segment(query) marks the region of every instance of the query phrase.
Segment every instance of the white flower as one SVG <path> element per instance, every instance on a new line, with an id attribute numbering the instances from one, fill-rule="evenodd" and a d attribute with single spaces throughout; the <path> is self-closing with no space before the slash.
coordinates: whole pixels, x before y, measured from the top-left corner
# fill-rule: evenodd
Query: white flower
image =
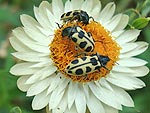
<path id="1" fill-rule="evenodd" d="M 146 84 L 136 77 L 142 77 L 146 75 L 150 70 L 145 66 L 144 66 L 147 62 L 141 59 L 133 57 L 140 54 L 146 50 L 149 45 L 145 42 L 139 41 L 135 43 L 140 32 L 139 30 L 124 30 L 128 22 L 128 16 L 120 13 L 121 14 L 114 15 L 116 5 L 112 2 L 107 4 L 102 10 L 101 8 L 101 4 L 99 0 L 78 0 L 80 1 L 72 0 L 73 1 L 68 0 L 63 7 L 62 0 L 53 0 L 51 5 L 45 1 L 42 2 L 39 7 L 34 7 L 34 12 L 36 20 L 30 16 L 24 14 L 20 16 L 23 27 L 19 27 L 13 30 L 13 35 L 10 39 L 10 43 L 17 52 L 11 54 L 19 59 L 23 61 L 13 66 L 10 70 L 11 74 L 19 76 L 17 83 L 18 87 L 21 91 L 27 92 L 27 96 L 34 96 L 32 103 L 32 108 L 35 110 L 39 110 L 49 105 L 49 110 L 53 113 L 86 113 L 87 109 L 92 113 L 118 113 L 118 110 L 122 110 L 122 105 L 130 107 L 133 107 L 134 105 L 133 101 L 129 95 L 125 90 L 133 90 L 144 87 Z M 85 11 L 94 18 L 95 23 L 98 22 L 96 25 L 104 27 L 103 31 L 110 35 L 107 37 L 114 37 L 111 40 L 113 39 L 115 45 L 111 47 L 108 42 L 109 47 L 105 47 L 108 51 L 105 53 L 116 60 L 111 63 L 112 69 L 110 72 L 106 72 L 104 77 L 100 77 L 97 79 L 90 79 L 83 84 L 84 80 L 78 81 L 77 78 L 71 77 L 63 74 L 63 72 L 58 65 L 62 63 L 64 59 L 58 61 L 56 65 L 56 60 L 52 54 L 56 54 L 50 49 L 56 44 L 50 45 L 55 42 L 53 40 L 55 36 L 56 39 L 57 31 L 55 30 L 59 29 L 56 23 L 62 24 L 62 21 L 60 21 L 60 16 L 65 12 L 71 11 L 76 9 L 81 9 Z M 119 64 L 113 65 L 115 61 Z M 99 29 L 95 27 L 99 34 Z M 92 36 L 97 36 L 93 32 Z M 117 53 L 118 56 L 112 56 L 115 54 Z M 99 50 L 98 46 L 94 47 Z M 86 26 L 92 26 L 91 24 Z M 116 47 L 118 50 L 115 51 Z"/>

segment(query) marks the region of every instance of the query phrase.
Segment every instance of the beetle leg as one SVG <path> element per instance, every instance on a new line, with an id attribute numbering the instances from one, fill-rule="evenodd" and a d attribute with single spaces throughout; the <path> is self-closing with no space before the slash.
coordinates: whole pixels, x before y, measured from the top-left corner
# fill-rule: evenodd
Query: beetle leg
<path id="1" fill-rule="evenodd" d="M 103 66 L 106 70 L 110 71 L 110 69 L 106 68 L 108 67 Z"/>
<path id="2" fill-rule="evenodd" d="M 63 26 L 62 24 L 61 27 L 59 23 L 55 22 L 58 26 L 60 30 L 62 28 Z"/>
<path id="3" fill-rule="evenodd" d="M 86 79 L 88 75 L 86 74 L 82 76 L 84 76 L 84 79 Z"/>
<path id="4" fill-rule="evenodd" d="M 89 17 L 89 19 L 93 19 L 91 20 L 95 21 L 93 17 L 91 17 L 93 16 Z"/>
<path id="5" fill-rule="evenodd" d="M 87 32 L 87 33 L 89 37 L 92 36 L 91 32 Z"/>

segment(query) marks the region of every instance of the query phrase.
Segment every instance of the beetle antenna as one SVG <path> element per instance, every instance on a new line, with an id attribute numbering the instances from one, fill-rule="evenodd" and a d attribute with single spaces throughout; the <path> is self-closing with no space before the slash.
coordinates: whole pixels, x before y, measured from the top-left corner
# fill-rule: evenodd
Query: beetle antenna
<path id="1" fill-rule="evenodd" d="M 108 67 L 103 66 L 106 70 L 110 71 L 110 69 L 106 68 Z"/>
<path id="2" fill-rule="evenodd" d="M 59 29 L 61 29 L 63 25 L 58 24 L 60 23 L 54 22 L 58 25 Z"/>
<path id="3" fill-rule="evenodd" d="M 93 17 L 91 16 L 88 18 L 91 19 L 94 21 L 95 21 Z"/>
<path id="4" fill-rule="evenodd" d="M 115 62 L 116 65 L 118 65 L 120 64 L 116 62 L 112 59 L 109 60 L 113 60 L 111 61 Z"/>

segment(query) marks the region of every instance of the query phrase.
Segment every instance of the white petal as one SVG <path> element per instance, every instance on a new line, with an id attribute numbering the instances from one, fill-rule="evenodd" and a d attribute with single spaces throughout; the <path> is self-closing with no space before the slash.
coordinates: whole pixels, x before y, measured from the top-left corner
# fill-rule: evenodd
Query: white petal
<path id="1" fill-rule="evenodd" d="M 38 22 L 32 17 L 28 15 L 24 14 L 23 15 L 22 14 L 20 18 L 22 23 L 24 27 L 32 29 L 34 29 L 34 31 L 38 32 L 42 31 L 41 32 L 47 36 L 51 35 L 52 33 L 53 35 L 53 30 L 49 29 L 42 28 Z M 30 37 L 36 41 L 37 40 L 40 38 L 42 37 L 40 37 L 36 38 L 38 37 Z"/>
<path id="2" fill-rule="evenodd" d="M 59 28 L 58 27 L 56 23 L 56 19 L 57 21 L 56 17 L 52 14 L 53 13 L 48 10 L 46 10 L 48 18 L 49 18 L 49 21 L 53 29 Z M 59 20 L 60 20 L 60 19 L 59 18 Z M 51 33 L 51 35 L 52 35 L 52 34 Z"/>
<path id="3" fill-rule="evenodd" d="M 121 35 L 116 38 L 116 42 L 120 45 L 122 45 L 133 40 L 137 39 L 138 35 L 139 37 L 140 31 L 141 30 L 135 30 L 137 29 L 133 30 L 127 30 L 121 34 Z"/>
<path id="4" fill-rule="evenodd" d="M 49 101 L 50 95 L 46 95 L 46 91 L 43 92 L 35 96 L 32 102 L 32 106 L 33 110 L 39 110 L 47 106 L 47 105 Z"/>
<path id="5" fill-rule="evenodd" d="M 118 62 L 119 65 L 121 66 L 134 67 L 142 66 L 146 64 L 147 64 L 147 62 L 141 59 L 135 58 L 123 58 L 125 59 L 120 59 Z"/>
<path id="6" fill-rule="evenodd" d="M 64 11 L 65 13 L 73 10 L 72 5 L 70 1 L 71 0 L 67 0 L 67 3 L 66 1 Z"/>
<path id="7" fill-rule="evenodd" d="M 44 22 L 40 24 L 42 24 L 44 29 L 48 32 L 48 30 L 51 31 L 51 35 L 53 31 L 54 30 L 52 26 L 51 25 L 51 21 L 50 23 L 49 19 L 53 20 L 52 19 L 48 17 L 47 12 L 47 10 L 51 12 L 52 10 L 52 4 L 50 4 L 46 1 L 44 1 L 40 4 L 39 9 L 39 13 L 41 13 L 41 15 L 36 15 L 39 16 L 39 18 L 41 18 Z M 38 9 L 37 8 L 37 10 L 38 10 Z M 41 16 L 42 17 L 40 17 L 40 16 Z M 48 25 L 45 25 L 46 24 Z"/>
<path id="8" fill-rule="evenodd" d="M 63 113 L 78 113 L 74 104 L 70 109 L 68 109 Z"/>
<path id="9" fill-rule="evenodd" d="M 35 73 L 27 80 L 26 84 L 30 84 L 40 80 L 42 80 L 49 76 L 53 74 L 57 69 L 55 66 L 51 65 L 49 66 L 43 67 L 43 68 L 39 70 Z"/>
<path id="10" fill-rule="evenodd" d="M 53 111 L 50 113 L 64 113 L 64 111 L 62 111 L 59 107 L 55 109 L 50 110 Z M 46 113 L 47 113 L 47 112 L 46 111 Z"/>
<path id="11" fill-rule="evenodd" d="M 68 89 L 68 108 L 70 109 L 72 106 L 75 100 L 76 94 L 77 94 L 78 84 L 76 83 L 70 82 Z"/>
<path id="12" fill-rule="evenodd" d="M 9 39 L 12 46 L 16 51 L 20 51 L 25 52 L 23 51 L 30 52 L 34 52 L 26 46 L 15 37 L 10 37 Z"/>
<path id="13" fill-rule="evenodd" d="M 13 33 L 19 41 L 20 41 L 25 45 L 31 49 L 38 52 L 45 53 L 49 53 L 50 51 L 48 45 L 42 46 L 39 44 L 38 44 L 30 39 L 25 33 L 22 28 L 15 28 L 17 29 L 13 30 Z"/>
<path id="14" fill-rule="evenodd" d="M 149 69 L 145 66 L 135 67 L 125 67 L 121 66 L 117 65 L 119 66 L 114 66 L 112 72 L 119 72 L 123 73 L 121 74 L 125 76 L 128 75 L 126 76 L 131 75 L 137 77 L 141 77 L 147 75 L 149 73 Z"/>
<path id="15" fill-rule="evenodd" d="M 89 89 L 88 85 L 84 84 L 83 83 L 83 87 L 86 98 L 89 99 L 89 95 L 90 97 L 89 93 Z"/>
<path id="16" fill-rule="evenodd" d="M 51 28 L 50 23 L 49 23 L 46 11 L 47 10 L 51 9 L 50 10 L 52 9 L 52 5 L 50 5 L 47 1 L 43 1 L 40 5 L 39 7 L 39 11 L 40 15 L 44 22 L 43 23 L 44 26 L 42 27 L 47 28 Z M 47 25 L 44 25 L 45 24 Z"/>
<path id="17" fill-rule="evenodd" d="M 127 25 L 129 20 L 129 16 L 124 14 L 123 14 L 118 24 L 115 28 L 114 31 L 116 31 L 124 29 Z"/>
<path id="18" fill-rule="evenodd" d="M 83 91 L 83 87 L 79 86 L 76 94 L 75 102 L 76 108 L 78 113 L 85 113 L 86 109 L 86 100 L 85 95 Z"/>
<path id="19" fill-rule="evenodd" d="M 105 113 L 118 113 L 118 109 L 116 109 L 110 106 L 103 104 L 104 110 L 105 108 Z"/>
<path id="20" fill-rule="evenodd" d="M 40 80 L 44 79 L 49 76 L 53 74 L 55 71 L 56 73 L 57 67 L 53 65 L 51 65 L 46 68 L 48 69 L 44 69 L 43 75 L 42 77 L 42 73 L 40 79 Z"/>
<path id="21" fill-rule="evenodd" d="M 46 14 L 45 16 L 42 10 L 43 9 L 38 8 L 34 6 L 34 13 L 36 18 L 40 24 L 43 28 L 49 28 L 50 24 L 47 17 L 46 18 Z"/>
<path id="22" fill-rule="evenodd" d="M 52 41 L 54 36 L 53 37 L 54 32 L 54 30 L 52 26 L 51 29 L 48 29 L 36 26 L 41 33 L 47 36 L 50 42 Z M 52 37 L 50 37 L 51 35 Z"/>
<path id="23" fill-rule="evenodd" d="M 90 97 L 87 101 L 87 105 L 90 112 L 91 113 L 105 113 L 104 107 L 103 106 L 101 102 L 101 101 L 98 100 L 94 95 L 95 94 L 90 94 Z"/>
<path id="24" fill-rule="evenodd" d="M 31 68 L 40 68 L 48 66 L 48 65 L 52 65 L 53 61 L 51 59 L 47 59 L 49 60 L 46 60 L 42 62 L 37 63 L 31 66 Z"/>
<path id="25" fill-rule="evenodd" d="M 64 12 L 63 9 L 64 9 L 63 6 L 62 0 L 53 0 L 52 3 L 52 9 L 54 16 L 58 19 L 54 21 L 59 22 L 59 19 L 63 12 Z"/>
<path id="26" fill-rule="evenodd" d="M 65 90 L 64 90 L 58 94 L 56 91 L 53 91 L 49 102 L 49 108 L 51 109 L 55 109 L 53 108 L 57 107 L 61 100 L 64 94 Z M 57 91 L 58 91 L 58 90 L 57 89 Z"/>
<path id="27" fill-rule="evenodd" d="M 54 90 L 53 91 L 51 95 L 51 97 L 49 103 L 49 108 L 52 109 L 56 108 L 59 104 L 64 94 L 65 90 L 65 88 L 66 88 L 68 83 L 67 79 L 63 81 L 62 80 L 62 84 L 61 82 L 58 87 Z"/>
<path id="28" fill-rule="evenodd" d="M 26 92 L 29 88 L 31 85 L 32 84 L 27 84 L 29 85 L 25 84 L 25 83 L 30 76 L 21 76 L 17 81 L 17 85 L 20 90 L 24 92 Z"/>
<path id="29" fill-rule="evenodd" d="M 27 52 L 29 53 L 25 52 L 27 53 L 23 52 L 16 52 L 11 54 L 16 57 L 17 57 L 17 58 L 25 61 L 34 62 L 39 62 L 44 61 L 50 58 L 47 57 L 44 57 L 40 56 L 41 54 L 33 52 Z"/>
<path id="30" fill-rule="evenodd" d="M 59 73 L 56 75 L 51 77 L 52 79 L 51 83 L 50 81 L 51 84 L 47 91 L 47 94 L 51 93 L 52 91 L 56 89 L 56 87 L 58 87 L 60 83 L 65 79 L 63 78 L 61 78 L 61 73 Z"/>
<path id="31" fill-rule="evenodd" d="M 42 1 L 42 2 L 39 7 L 43 9 L 45 11 L 47 9 L 50 11 L 52 11 L 52 4 L 51 4 L 47 1 Z"/>
<path id="32" fill-rule="evenodd" d="M 127 73 L 130 74 L 128 73 L 133 74 L 135 73 L 131 68 L 118 65 L 114 66 L 113 65 L 113 70 L 112 71 L 120 72 L 125 73 Z"/>
<path id="33" fill-rule="evenodd" d="M 99 20 L 102 25 L 106 22 L 111 19 L 115 11 L 115 6 L 114 2 L 110 2 L 112 3 L 108 3 L 105 7 L 101 12 L 99 16 Z"/>
<path id="34" fill-rule="evenodd" d="M 109 21 L 105 24 L 103 25 L 105 26 L 107 30 L 111 31 L 111 32 L 116 28 L 120 21 L 122 16 L 122 14 L 118 14 L 116 15 Z"/>
<path id="35" fill-rule="evenodd" d="M 137 46 L 137 48 L 136 48 L 132 51 L 130 51 L 126 53 L 122 54 L 118 57 L 123 58 L 129 57 L 136 56 L 144 52 L 148 47 L 148 43 L 144 42 L 136 42 Z"/>
<path id="36" fill-rule="evenodd" d="M 145 83 L 139 79 L 129 75 L 126 75 L 126 73 L 124 77 L 124 74 L 125 73 L 111 73 L 107 76 L 106 80 L 107 80 L 111 83 L 119 87 L 121 87 L 125 89 L 132 90 L 139 88 L 141 88 L 145 86 Z"/>
<path id="37" fill-rule="evenodd" d="M 114 93 L 118 99 L 118 100 L 122 105 L 130 107 L 134 107 L 134 103 L 132 99 L 129 94 L 122 89 L 118 87 L 112 85 L 112 87 L 114 91 Z"/>
<path id="38" fill-rule="evenodd" d="M 110 85 L 106 80 L 105 78 L 101 78 L 99 82 L 102 87 L 103 85 L 103 87 L 108 89 L 112 91 L 113 91 L 112 87 Z"/>
<path id="39" fill-rule="evenodd" d="M 67 104 L 68 104 L 66 100 L 67 100 L 68 92 L 66 90 L 65 92 L 62 99 L 57 107 L 57 109 L 53 109 L 53 112 L 56 113 L 64 113 L 65 112 L 67 108 Z"/>
<path id="40" fill-rule="evenodd" d="M 39 30 L 44 34 L 47 36 L 51 35 L 53 30 L 49 28 L 51 28 L 50 25 L 48 29 L 47 27 L 46 29 L 40 26 L 40 24 L 32 17 L 28 15 L 24 14 L 23 15 L 22 14 L 20 18 L 22 23 L 24 27 L 33 29 L 38 32 L 39 32 Z M 31 37 L 35 40 L 36 40 L 40 38 L 41 37 L 36 38 L 38 37 Z M 46 2 L 41 2 L 44 3 Z"/>
<path id="41" fill-rule="evenodd" d="M 29 27 L 33 29 L 36 29 L 35 25 L 36 26 L 40 26 L 38 22 L 32 17 L 28 15 L 24 14 L 23 13 L 20 17 L 22 23 L 24 27 Z"/>
<path id="42" fill-rule="evenodd" d="M 83 10 L 87 12 L 88 14 L 90 12 L 92 8 L 93 2 L 92 1 L 94 0 L 85 0 L 82 5 L 81 8 Z"/>
<path id="43" fill-rule="evenodd" d="M 111 91 L 110 93 L 110 90 L 103 88 L 99 86 L 99 87 L 92 83 L 90 83 L 89 86 L 94 95 L 100 100 L 104 103 L 117 109 L 121 110 L 122 108 L 121 104 L 119 103 L 118 102 L 115 96 Z"/>
<path id="44" fill-rule="evenodd" d="M 84 1 L 82 0 L 77 1 L 75 0 L 71 0 L 72 8 L 73 10 L 77 10 L 81 9 L 81 5 L 82 5 Z"/>
<path id="45" fill-rule="evenodd" d="M 28 27 L 28 28 L 25 27 L 23 28 L 25 32 L 26 32 L 29 37 L 40 44 L 47 46 L 48 46 L 51 40 L 52 39 L 50 39 L 39 31 L 40 30 L 35 30 Z"/>
<path id="46" fill-rule="evenodd" d="M 19 63 L 15 65 L 10 69 L 10 73 L 15 75 L 18 76 L 23 75 L 27 75 L 35 73 L 37 70 L 38 72 L 38 69 L 32 68 L 29 67 L 33 65 L 33 63 Z"/>
<path id="47" fill-rule="evenodd" d="M 113 32 L 112 30 L 112 35 L 115 39 L 116 41 L 116 38 L 124 32 L 124 30 L 117 30 L 119 31 L 115 31 Z"/>
<path id="48" fill-rule="evenodd" d="M 142 77 L 148 74 L 149 72 L 149 68 L 145 66 L 140 66 L 142 67 L 134 67 L 130 68 L 135 72 L 133 73 L 137 73 L 133 75 L 137 77 Z"/>
<path id="49" fill-rule="evenodd" d="M 98 21 L 99 14 L 101 9 L 101 2 L 98 0 L 93 0 L 93 7 L 91 11 L 91 15 L 94 19 L 94 20 Z"/>
<path id="50" fill-rule="evenodd" d="M 31 96 L 36 95 L 44 91 L 50 84 L 49 82 L 50 78 L 47 78 L 47 79 L 40 81 L 37 82 L 32 85 L 31 86 L 28 90 L 27 92 L 27 96 Z"/>
<path id="51" fill-rule="evenodd" d="M 134 43 L 127 43 L 121 46 L 121 51 L 119 52 L 124 53 L 125 53 L 130 51 L 136 49 L 138 46 L 138 44 Z M 133 52 L 134 51 L 132 51 L 132 52 Z"/>

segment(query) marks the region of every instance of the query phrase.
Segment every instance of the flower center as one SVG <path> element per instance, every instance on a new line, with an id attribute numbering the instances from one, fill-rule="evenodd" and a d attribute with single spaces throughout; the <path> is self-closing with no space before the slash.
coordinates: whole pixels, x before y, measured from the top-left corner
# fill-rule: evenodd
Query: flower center
<path id="1" fill-rule="evenodd" d="M 110 71 L 115 64 L 116 62 L 119 58 L 120 50 L 120 46 L 114 41 L 112 36 L 111 36 L 110 32 L 105 29 L 101 24 L 94 21 L 91 21 L 89 24 L 85 25 L 81 24 L 83 23 L 75 22 L 77 23 L 71 22 L 72 23 L 68 22 L 69 23 L 62 25 L 64 26 L 60 28 L 55 31 L 55 35 L 53 40 L 51 44 L 49 45 L 50 47 L 51 54 L 50 56 L 61 73 L 63 73 L 66 77 L 71 79 L 74 81 L 83 82 L 87 82 L 99 80 L 102 77 L 106 77 L 106 76 Z M 106 69 L 102 67 L 98 70 L 93 71 L 95 72 L 90 73 L 85 76 L 84 75 L 82 76 L 72 75 L 66 74 L 65 70 L 67 65 L 72 61 L 77 58 L 76 56 L 81 53 L 85 52 L 84 51 L 76 47 L 76 43 L 74 43 L 70 38 L 66 37 L 68 36 L 62 37 L 62 30 L 70 26 L 74 26 L 75 25 L 80 26 L 81 28 L 87 32 L 90 32 L 94 41 L 94 50 L 91 52 L 86 52 L 86 56 L 89 56 L 93 54 L 98 53 L 101 55 L 107 56 L 111 59 L 110 60 L 106 65 L 107 69 Z M 84 54 L 80 56 L 80 54 L 78 57 L 79 58 L 84 56 Z M 108 69 L 110 70 L 107 70 Z"/>

